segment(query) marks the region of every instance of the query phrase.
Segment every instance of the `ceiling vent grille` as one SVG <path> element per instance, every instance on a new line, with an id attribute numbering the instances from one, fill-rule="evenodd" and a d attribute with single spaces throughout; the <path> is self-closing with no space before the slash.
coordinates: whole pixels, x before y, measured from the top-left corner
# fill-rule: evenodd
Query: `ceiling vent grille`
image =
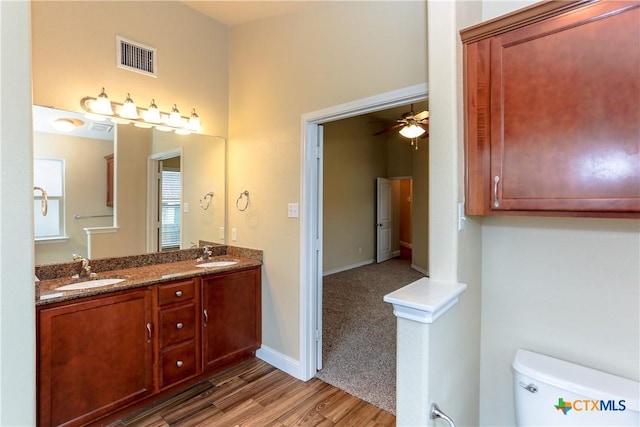
<path id="1" fill-rule="evenodd" d="M 110 133 L 113 128 L 113 126 L 108 124 L 100 123 L 96 123 L 94 122 L 90 124 L 89 129 L 89 130 L 99 132 L 103 132 L 108 133 L 109 131 Z"/>
<path id="2" fill-rule="evenodd" d="M 157 49 L 126 39 L 120 36 L 116 36 L 117 62 L 117 67 L 140 73 L 148 76 L 157 77 Z"/>

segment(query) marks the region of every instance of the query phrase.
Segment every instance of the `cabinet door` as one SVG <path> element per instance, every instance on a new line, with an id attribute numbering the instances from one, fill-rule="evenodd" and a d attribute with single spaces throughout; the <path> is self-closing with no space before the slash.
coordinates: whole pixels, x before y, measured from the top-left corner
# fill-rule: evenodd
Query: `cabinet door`
<path id="1" fill-rule="evenodd" d="M 489 186 L 492 192 L 491 208 L 496 210 L 600 211 L 605 212 L 640 212 L 640 4 L 636 2 L 618 3 L 603 2 L 495 37 L 491 41 L 491 174 Z"/>
<path id="2" fill-rule="evenodd" d="M 261 344 L 261 285 L 260 268 L 253 269 L 212 276 L 202 280 L 203 294 L 203 345 L 205 370 L 211 370 L 248 357 L 254 354 Z"/>
<path id="3" fill-rule="evenodd" d="M 38 383 L 39 426 L 82 425 L 151 394 L 153 390 L 152 363 L 152 352 L 153 346 L 151 332 L 151 293 L 147 289 L 121 294 L 39 310 Z"/>

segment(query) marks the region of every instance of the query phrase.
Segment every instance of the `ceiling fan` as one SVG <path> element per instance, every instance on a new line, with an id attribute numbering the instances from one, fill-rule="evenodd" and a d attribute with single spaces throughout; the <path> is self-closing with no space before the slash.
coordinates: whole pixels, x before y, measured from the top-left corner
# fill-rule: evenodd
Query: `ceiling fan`
<path id="1" fill-rule="evenodd" d="M 399 129 L 399 133 L 403 136 L 411 140 L 412 146 L 417 138 L 424 138 L 428 137 L 428 133 L 425 128 L 429 123 L 429 112 L 426 110 L 416 114 L 413 110 L 413 104 L 411 104 L 411 111 L 406 113 L 402 114 L 402 118 L 398 119 L 395 124 L 373 134 L 375 136 L 380 135 L 393 130 Z"/>

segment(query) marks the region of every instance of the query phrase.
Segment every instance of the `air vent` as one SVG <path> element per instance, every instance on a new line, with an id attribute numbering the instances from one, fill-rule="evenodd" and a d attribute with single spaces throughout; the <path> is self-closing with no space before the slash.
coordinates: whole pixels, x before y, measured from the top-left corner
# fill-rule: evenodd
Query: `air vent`
<path id="1" fill-rule="evenodd" d="M 108 124 L 94 122 L 90 124 L 89 130 L 99 132 L 103 132 L 107 133 L 110 132 L 113 128 L 113 126 Z"/>
<path id="2" fill-rule="evenodd" d="M 157 50 L 139 43 L 127 39 L 120 36 L 116 36 L 117 60 L 117 67 L 140 73 L 148 76 L 157 77 Z"/>

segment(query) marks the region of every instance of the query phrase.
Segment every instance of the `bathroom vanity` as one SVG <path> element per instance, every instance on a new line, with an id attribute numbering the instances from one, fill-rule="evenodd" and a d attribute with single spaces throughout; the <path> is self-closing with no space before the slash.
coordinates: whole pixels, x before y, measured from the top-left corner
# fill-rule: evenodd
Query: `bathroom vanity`
<path id="1" fill-rule="evenodd" d="M 37 376 L 38 426 L 78 426 L 111 419 L 163 397 L 168 396 L 254 355 L 261 344 L 261 272 L 262 256 L 260 251 L 250 251 L 256 254 L 225 254 L 211 259 L 226 261 L 217 266 L 205 268 L 198 267 L 194 257 L 185 260 L 129 267 L 100 271 L 96 278 L 111 277 L 125 278 L 119 283 L 110 286 L 60 292 L 56 290 L 65 282 L 69 282 L 69 275 L 40 281 L 37 303 Z M 100 266 L 98 259 L 92 264 Z"/>

